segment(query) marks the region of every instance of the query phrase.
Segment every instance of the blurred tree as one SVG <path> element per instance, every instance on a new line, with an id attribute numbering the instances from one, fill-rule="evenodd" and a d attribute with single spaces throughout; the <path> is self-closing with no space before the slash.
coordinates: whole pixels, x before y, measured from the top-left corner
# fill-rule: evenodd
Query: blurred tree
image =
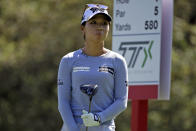
<path id="1" fill-rule="evenodd" d="M 195 106 L 196 100 L 196 90 L 195 86 L 196 70 L 194 66 L 196 65 L 196 19 L 195 12 L 196 2 L 193 0 L 185 1 L 187 0 L 175 0 L 174 17 L 174 29 L 173 40 L 172 63 L 172 70 L 171 97 L 169 101 L 151 101 L 149 107 L 150 107 L 149 116 L 149 130 L 154 131 L 158 131 L 156 130 L 163 131 L 191 131 L 196 130 L 196 104 Z"/>

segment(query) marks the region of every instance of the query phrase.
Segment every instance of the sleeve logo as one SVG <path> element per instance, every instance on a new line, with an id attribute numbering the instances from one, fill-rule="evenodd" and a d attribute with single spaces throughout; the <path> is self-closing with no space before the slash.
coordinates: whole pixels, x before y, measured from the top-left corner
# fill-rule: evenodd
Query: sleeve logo
<path id="1" fill-rule="evenodd" d="M 63 81 L 64 80 L 58 79 L 57 84 L 59 85 L 63 85 L 64 84 Z"/>

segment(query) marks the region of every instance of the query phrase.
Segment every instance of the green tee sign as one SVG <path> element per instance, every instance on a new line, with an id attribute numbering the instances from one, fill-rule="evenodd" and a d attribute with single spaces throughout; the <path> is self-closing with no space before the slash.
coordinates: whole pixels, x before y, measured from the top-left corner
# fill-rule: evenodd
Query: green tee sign
<path id="1" fill-rule="evenodd" d="M 151 84 L 159 85 L 160 79 L 160 59 L 161 37 L 161 0 L 114 0 L 113 25 L 113 40 L 112 49 L 120 54 L 125 57 L 128 66 L 129 80 L 129 85 L 146 85 Z"/>

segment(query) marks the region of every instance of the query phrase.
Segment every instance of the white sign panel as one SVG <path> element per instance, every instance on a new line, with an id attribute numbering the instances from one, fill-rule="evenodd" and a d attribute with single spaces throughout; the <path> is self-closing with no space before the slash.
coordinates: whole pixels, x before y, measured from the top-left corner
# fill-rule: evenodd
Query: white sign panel
<path id="1" fill-rule="evenodd" d="M 113 29 L 113 40 L 112 49 L 125 57 L 128 66 L 129 80 L 129 85 L 159 85 L 160 81 L 160 59 L 161 37 L 161 0 L 114 0 Z"/>

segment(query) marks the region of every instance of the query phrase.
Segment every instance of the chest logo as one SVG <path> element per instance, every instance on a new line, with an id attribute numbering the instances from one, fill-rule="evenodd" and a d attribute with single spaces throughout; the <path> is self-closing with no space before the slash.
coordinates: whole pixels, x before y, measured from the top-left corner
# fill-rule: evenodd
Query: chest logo
<path id="1" fill-rule="evenodd" d="M 90 71 L 90 67 L 73 67 L 73 72 L 84 71 Z"/>
<path id="2" fill-rule="evenodd" d="M 110 67 L 104 66 L 100 67 L 99 68 L 99 72 L 107 72 L 113 75 L 114 75 L 114 69 Z"/>

